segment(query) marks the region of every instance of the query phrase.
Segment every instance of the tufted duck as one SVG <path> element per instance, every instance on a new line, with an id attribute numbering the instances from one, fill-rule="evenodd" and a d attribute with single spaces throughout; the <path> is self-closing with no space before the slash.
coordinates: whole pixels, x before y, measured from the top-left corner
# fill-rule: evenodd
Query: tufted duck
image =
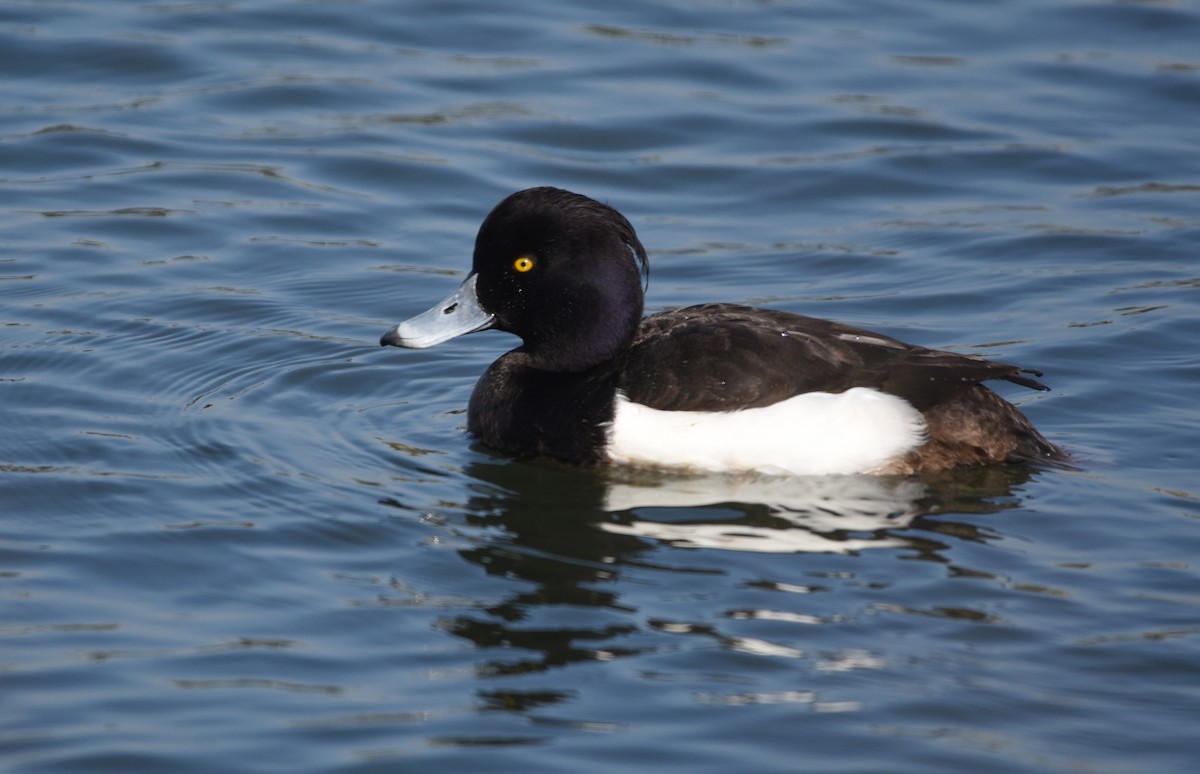
<path id="1" fill-rule="evenodd" d="M 628 220 L 608 205 L 561 189 L 542 187 L 516 192 L 501 202 L 485 219 L 476 238 L 472 271 L 454 294 L 430 310 L 386 331 L 380 344 L 423 349 L 470 332 L 493 328 L 516 334 L 524 343 L 494 362 L 477 383 L 469 403 L 468 428 L 484 444 L 517 457 L 544 456 L 575 464 L 620 464 L 800 475 L 864 473 L 905 475 L 987 463 L 1066 460 L 1066 453 L 1043 437 L 1018 409 L 982 384 L 995 378 L 1040 391 L 1049 389 L 1031 377 L 1042 373 L 976 357 L 913 346 L 868 330 L 782 311 L 715 303 L 662 312 L 643 319 L 643 282 L 649 273 L 646 252 Z"/>

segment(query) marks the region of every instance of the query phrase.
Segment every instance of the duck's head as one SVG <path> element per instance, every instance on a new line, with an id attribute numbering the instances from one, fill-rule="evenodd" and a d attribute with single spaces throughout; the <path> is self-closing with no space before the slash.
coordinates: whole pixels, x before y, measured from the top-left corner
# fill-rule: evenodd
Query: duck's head
<path id="1" fill-rule="evenodd" d="M 483 222 L 476 239 L 472 271 L 456 292 L 427 312 L 394 326 L 381 337 L 381 344 L 415 348 L 429 347 L 466 333 L 493 328 L 513 333 L 523 340 L 522 350 L 534 367 L 556 371 L 578 371 L 609 360 L 629 345 L 638 329 L 643 309 L 643 283 L 648 271 L 647 255 L 628 220 L 611 207 L 584 196 L 557 188 L 539 187 L 514 193 L 497 205 Z"/>

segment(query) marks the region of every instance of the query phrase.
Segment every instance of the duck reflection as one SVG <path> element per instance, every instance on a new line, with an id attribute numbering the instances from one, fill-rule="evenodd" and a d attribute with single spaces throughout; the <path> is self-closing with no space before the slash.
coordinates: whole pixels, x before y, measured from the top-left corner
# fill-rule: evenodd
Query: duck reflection
<path id="1" fill-rule="evenodd" d="M 484 647 L 499 647 L 524 653 L 518 660 L 491 661 L 479 668 L 488 675 L 536 672 L 584 660 L 608 660 L 658 647 L 652 633 L 635 623 L 616 583 L 622 572 L 658 568 L 675 573 L 721 574 L 719 568 L 687 566 L 689 553 L 663 554 L 663 547 L 779 553 L 855 553 L 876 548 L 905 548 L 906 558 L 942 562 L 950 540 L 984 541 L 993 537 L 982 528 L 934 514 L 993 512 L 1020 505 L 1011 492 L 1030 477 L 1032 469 L 1014 466 L 957 472 L 926 480 L 861 476 L 801 478 L 761 478 L 669 475 L 646 472 L 604 473 L 545 464 L 490 460 L 472 463 L 465 472 L 478 483 L 466 506 L 468 524 L 487 530 L 485 539 L 459 554 L 492 575 L 529 582 L 529 586 L 497 603 L 443 622 L 446 630 Z M 489 707 L 522 707 L 520 697 L 490 697 Z"/>
<path id="2" fill-rule="evenodd" d="M 689 478 L 670 482 L 622 481 L 612 483 L 606 493 L 604 510 L 613 516 L 598 526 L 607 532 L 653 538 L 683 548 L 713 548 L 776 553 L 807 552 L 847 553 L 867 548 L 907 546 L 908 541 L 889 532 L 909 524 L 921 511 L 921 501 L 927 489 L 919 480 L 854 475 L 842 476 L 753 478 L 710 476 Z"/>

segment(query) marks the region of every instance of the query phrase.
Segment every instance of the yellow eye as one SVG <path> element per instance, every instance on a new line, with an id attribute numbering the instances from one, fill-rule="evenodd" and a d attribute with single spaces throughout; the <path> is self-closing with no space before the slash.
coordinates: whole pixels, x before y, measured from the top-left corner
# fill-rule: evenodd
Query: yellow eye
<path id="1" fill-rule="evenodd" d="M 534 260 L 528 256 L 521 256 L 515 260 L 513 266 L 516 271 L 520 273 L 524 273 L 530 271 L 534 266 Z"/>

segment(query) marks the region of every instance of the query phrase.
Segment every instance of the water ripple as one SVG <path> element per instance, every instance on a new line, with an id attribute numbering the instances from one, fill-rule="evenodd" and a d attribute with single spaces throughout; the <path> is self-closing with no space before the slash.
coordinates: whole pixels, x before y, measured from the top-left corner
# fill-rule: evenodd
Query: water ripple
<path id="1" fill-rule="evenodd" d="M 6 699 L 19 708 L 0 736 L 0 768 L 43 770 L 439 769 L 509 771 L 644 767 L 646 761 L 686 771 L 793 771 L 800 747 L 809 767 L 872 770 L 1191 770 L 1197 697 L 1181 676 L 1194 669 L 1197 531 L 1196 292 L 1200 12 L 1184 2 L 808 3 L 529 3 L 518 8 L 472 2 L 116 2 L 3 4 L 0 49 L 7 98 L 0 119 L 0 580 L 5 602 L 0 644 Z M 505 193 L 538 183 L 569 187 L 610 202 L 628 215 L 651 252 L 650 310 L 710 300 L 748 301 L 863 324 L 917 343 L 1006 359 L 1046 370 L 1050 394 L 1004 393 L 1081 460 L 1078 470 L 985 469 L 920 481 L 771 482 L 586 471 L 506 459 L 475 444 L 463 427 L 475 378 L 516 340 L 492 331 L 419 352 L 378 348 L 381 330 L 444 297 L 468 270 L 477 223 Z"/>

